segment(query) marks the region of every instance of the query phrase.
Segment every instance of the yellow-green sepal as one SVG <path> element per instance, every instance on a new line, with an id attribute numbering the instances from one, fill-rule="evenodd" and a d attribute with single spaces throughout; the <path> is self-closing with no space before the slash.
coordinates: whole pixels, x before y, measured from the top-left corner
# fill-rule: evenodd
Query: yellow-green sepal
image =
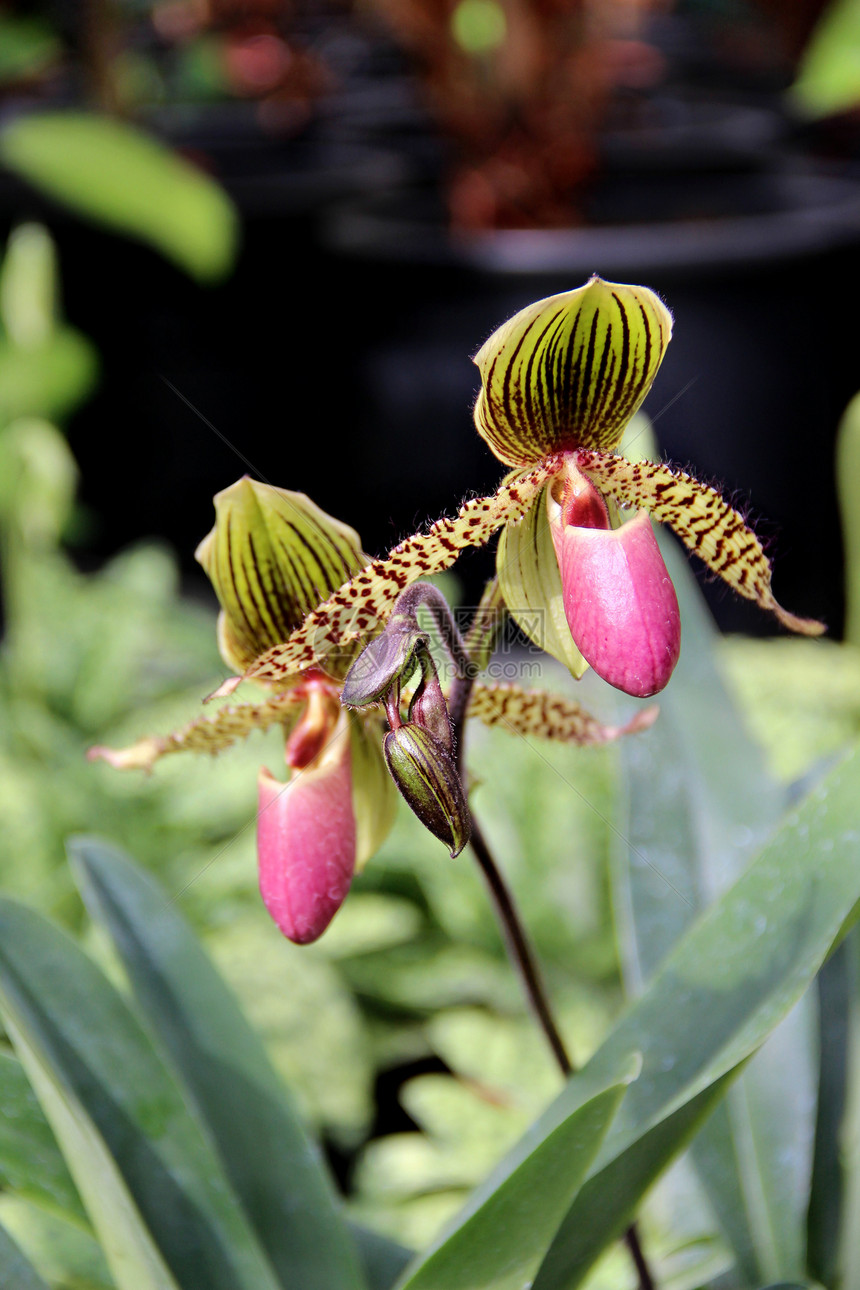
<path id="1" fill-rule="evenodd" d="M 474 413 L 476 427 L 497 457 L 509 465 L 526 465 L 558 452 L 584 447 L 607 450 L 616 446 L 624 428 L 648 393 L 671 337 L 672 317 L 662 301 L 647 287 L 607 282 L 596 276 L 581 288 L 542 299 L 517 313 L 487 340 L 474 359 L 483 380 Z"/>
<path id="2" fill-rule="evenodd" d="M 360 871 L 384 843 L 393 825 L 397 810 L 398 794 L 386 767 L 382 749 L 383 725 L 379 715 L 348 712 L 349 734 L 351 743 L 353 804 L 356 823 L 356 870 Z"/>
<path id="3" fill-rule="evenodd" d="M 548 520 L 546 498 L 548 484 L 520 522 L 503 529 L 497 552 L 497 578 L 508 612 L 528 638 L 567 667 L 578 680 L 589 666 L 574 643 L 565 616 L 561 578 Z"/>
<path id="4" fill-rule="evenodd" d="M 244 477 L 215 496 L 216 524 L 194 553 L 212 581 L 223 611 L 218 628 L 219 647 L 226 662 L 241 673 L 264 651 L 286 640 L 305 618 L 366 563 L 358 534 L 317 507 L 307 496 Z"/>

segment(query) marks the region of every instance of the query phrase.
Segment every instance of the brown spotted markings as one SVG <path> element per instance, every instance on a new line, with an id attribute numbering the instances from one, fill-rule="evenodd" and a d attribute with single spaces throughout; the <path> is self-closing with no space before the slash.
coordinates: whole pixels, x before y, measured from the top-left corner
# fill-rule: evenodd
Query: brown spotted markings
<path id="1" fill-rule="evenodd" d="M 442 571 L 454 563 L 463 548 L 483 546 L 503 524 L 521 519 L 538 491 L 560 464 L 553 457 L 529 469 L 507 476 L 495 495 L 475 498 L 464 503 L 455 517 L 438 519 L 427 532 L 412 535 L 395 547 L 385 559 L 373 560 L 318 607 L 286 641 L 270 649 L 256 659 L 244 676 L 277 685 L 288 681 L 296 673 L 312 666 L 330 671 L 345 671 L 354 653 L 353 647 L 381 629 L 396 599 L 407 586 L 421 578 Z"/>
<path id="2" fill-rule="evenodd" d="M 295 689 L 278 695 L 261 704 L 229 705 L 221 708 L 216 714 L 196 719 L 179 730 L 163 736 L 149 736 L 124 749 L 113 749 L 100 746 L 88 749 L 88 760 L 104 760 L 117 769 L 151 769 L 155 762 L 167 754 L 186 751 L 191 752 L 217 754 L 256 729 L 265 730 L 277 723 L 292 725 L 306 697 L 304 692 Z"/>
<path id="3" fill-rule="evenodd" d="M 603 495 L 611 497 L 622 505 L 643 508 L 661 523 L 667 524 L 693 553 L 740 595 L 758 603 L 760 607 L 773 613 L 783 625 L 794 631 L 816 636 L 826 630 L 823 623 L 793 615 L 778 605 L 771 588 L 772 569 L 761 543 L 739 513 L 731 507 L 715 489 L 680 471 L 675 471 L 664 465 L 645 461 L 633 463 L 618 455 L 582 450 L 575 454 L 576 463 Z"/>
<path id="4" fill-rule="evenodd" d="M 639 711 L 627 725 L 621 727 L 605 725 L 575 702 L 562 695 L 506 683 L 487 684 L 475 683 L 466 716 L 479 719 L 489 726 L 500 726 L 513 733 L 582 745 L 601 744 L 652 725 L 658 713 L 656 705 Z"/>

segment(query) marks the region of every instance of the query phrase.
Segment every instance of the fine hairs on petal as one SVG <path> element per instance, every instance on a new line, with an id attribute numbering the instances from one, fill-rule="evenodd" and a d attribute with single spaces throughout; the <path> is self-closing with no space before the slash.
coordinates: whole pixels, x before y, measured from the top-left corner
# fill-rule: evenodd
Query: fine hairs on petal
<path id="1" fill-rule="evenodd" d="M 793 631 L 808 635 L 820 635 L 827 629 L 823 623 L 793 615 L 778 605 L 771 588 L 772 568 L 761 541 L 716 489 L 702 483 L 690 475 L 662 464 L 645 461 L 633 463 L 615 454 L 581 450 L 575 454 L 577 465 L 594 483 L 604 496 L 609 496 L 623 506 L 641 507 L 672 529 L 685 545 L 738 594 L 774 614 L 783 625 Z"/>

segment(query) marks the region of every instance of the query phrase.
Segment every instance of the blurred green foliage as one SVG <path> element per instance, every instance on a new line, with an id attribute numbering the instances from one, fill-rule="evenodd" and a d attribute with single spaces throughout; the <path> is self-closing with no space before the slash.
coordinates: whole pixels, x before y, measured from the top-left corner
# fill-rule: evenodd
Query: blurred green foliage
<path id="1" fill-rule="evenodd" d="M 792 102 L 805 115 L 815 118 L 853 110 L 860 100 L 860 5 L 857 0 L 830 0 L 818 22 L 803 54 L 791 93 Z"/>
<path id="2" fill-rule="evenodd" d="M 524 1007 L 478 874 L 465 855 L 453 861 L 406 809 L 320 943 L 302 949 L 285 942 L 270 922 L 257 894 L 253 836 L 255 775 L 262 761 L 278 774 L 284 754 L 276 733 L 257 735 L 215 760 L 167 758 L 152 777 L 124 776 L 84 758 L 91 743 L 118 745 L 183 724 L 223 675 L 214 640 L 215 605 L 183 597 L 173 556 L 155 544 L 123 553 L 96 573 L 81 573 L 62 543 L 75 526 L 76 468 L 57 422 L 91 389 L 96 365 L 86 340 L 76 337 L 65 367 L 52 356 L 66 328 L 60 319 L 53 248 L 44 231 L 30 226 L 13 235 L 0 278 L 0 523 L 4 627 L 0 658 L 0 886 L 67 924 L 114 980 L 120 976 L 102 933 L 87 921 L 63 851 L 69 833 L 97 832 L 117 842 L 155 874 L 235 991 L 275 1068 L 294 1092 L 303 1118 L 352 1161 L 350 1205 L 354 1215 L 412 1247 L 425 1246 L 560 1091 L 560 1080 Z M 576 749 L 511 738 L 502 732 L 470 727 L 467 753 L 475 783 L 474 804 L 531 931 L 564 1035 L 579 1064 L 600 1048 L 626 996 L 649 988 L 651 974 L 699 908 L 729 886 L 780 818 L 789 782 L 818 776 L 821 760 L 841 752 L 860 727 L 857 647 L 830 642 L 717 640 L 688 569 L 673 570 L 683 602 L 685 653 L 657 726 L 618 749 Z M 69 1290 L 111 1286 L 109 1273 L 17 1062 L 0 1052 L 0 1215 L 51 1285 Z M 644 1238 L 662 1285 L 683 1290 L 715 1280 L 737 1265 L 746 1211 L 725 1217 L 725 1183 L 685 1156 L 650 1190 L 642 1216 Z M 784 1117 L 781 1140 L 765 1144 L 761 1173 L 742 1172 L 743 1186 L 769 1185 L 785 1149 L 807 1162 L 800 1186 L 809 1194 L 809 1119 Z M 379 1076 L 399 1071 L 402 1131 L 372 1138 Z M 595 1265 L 589 1285 L 626 1285 L 629 1265 L 611 1248 Z M 616 698 L 588 675 L 576 695 L 609 721 Z M 545 659 L 526 653 L 516 662 L 540 667 L 535 682 L 562 689 L 570 680 Z M 743 721 L 769 754 L 773 774 L 767 777 Z M 796 1239 L 783 1264 L 801 1268 Z"/>
<path id="3" fill-rule="evenodd" d="M 238 243 L 238 218 L 232 202 L 217 182 L 146 132 L 123 121 L 94 114 L 66 111 L 22 116 L 6 125 L 0 134 L 0 161 L 50 197 L 108 228 L 148 242 L 200 282 L 222 278 L 232 267 Z"/>

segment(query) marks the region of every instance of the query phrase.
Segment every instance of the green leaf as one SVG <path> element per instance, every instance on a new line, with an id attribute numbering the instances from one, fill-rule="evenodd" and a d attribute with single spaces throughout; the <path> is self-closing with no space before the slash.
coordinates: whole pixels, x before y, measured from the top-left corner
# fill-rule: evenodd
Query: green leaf
<path id="1" fill-rule="evenodd" d="M 725 1091 L 732 1079 L 732 1072 L 718 1080 L 635 1140 L 630 1148 L 614 1159 L 596 1176 L 586 1181 L 574 1203 L 576 1222 L 566 1220 L 548 1253 L 533 1284 L 534 1290 L 575 1286 L 583 1278 L 579 1268 L 589 1266 L 608 1244 L 621 1236 L 634 1216 L 638 1203 L 651 1184 L 696 1131 Z M 569 1281 L 571 1267 L 577 1270 Z"/>
<path id="2" fill-rule="evenodd" d="M 768 774 L 759 748 L 751 741 L 717 671 L 713 655 L 716 632 L 688 564 L 673 541 L 661 537 L 661 549 L 677 592 L 683 625 L 682 652 L 671 682 L 660 698 L 660 717 L 651 729 L 620 744 L 624 776 L 624 798 L 613 855 L 614 902 L 620 930 L 625 981 L 629 991 L 637 994 L 693 919 L 736 879 L 779 822 L 788 798 Z"/>
<path id="3" fill-rule="evenodd" d="M 860 6 L 856 0 L 833 0 L 826 7 L 805 48 L 791 92 L 795 105 L 804 113 L 814 118 L 847 111 L 856 106 L 860 98 L 857 73 L 858 60 L 860 56 Z"/>
<path id="4" fill-rule="evenodd" d="M 47 1285 L 2 1226 L 0 1226 L 0 1284 L 6 1290 L 48 1290 Z"/>
<path id="5" fill-rule="evenodd" d="M 0 432 L 0 518 L 10 528 L 16 528 L 29 547 L 42 549 L 56 547 L 72 513 L 78 475 L 76 465 L 65 438 L 49 421 L 27 418 L 17 420 Z M 11 606 L 13 598 L 10 585 L 13 577 L 11 568 L 7 567 L 7 603 Z"/>
<path id="6" fill-rule="evenodd" d="M 237 217 L 231 201 L 213 180 L 151 137 L 124 122 L 95 115 L 69 112 L 21 116 L 0 134 L 0 160 L 57 201 L 110 228 L 148 242 L 196 278 L 206 281 L 223 277 L 233 264 L 237 240 Z"/>
<path id="7" fill-rule="evenodd" d="M 0 1004 L 9 1034 L 57 1138 L 121 1290 L 276 1290 L 275 1280 L 220 1169 L 217 1157 L 184 1103 L 179 1089 L 120 995 L 66 934 L 26 907 L 4 898 L 0 903 Z"/>
<path id="8" fill-rule="evenodd" d="M 351 1223 L 350 1228 L 362 1265 L 367 1283 L 368 1290 L 391 1290 L 397 1279 L 412 1258 L 412 1251 L 376 1231 Z"/>
<path id="9" fill-rule="evenodd" d="M 285 1287 L 298 1283 L 305 1290 L 360 1290 L 362 1279 L 346 1228 L 336 1209 L 331 1184 L 259 1040 L 246 1021 L 236 1001 L 164 891 L 117 850 L 94 839 L 82 838 L 70 842 L 70 857 L 89 911 L 109 930 L 131 980 L 135 996 L 210 1133 L 228 1176 Z"/>
<path id="10" fill-rule="evenodd" d="M 733 1071 L 755 1051 L 802 996 L 860 900 L 860 872 L 857 867 L 856 801 L 860 792 L 860 756 L 856 750 L 838 765 L 788 821 L 740 879 L 690 928 L 594 1056 L 537 1123 L 535 1130 L 582 1105 L 630 1053 L 643 1053 L 643 1072 L 626 1096 L 582 1192 L 591 1207 L 600 1206 L 601 1222 L 585 1234 L 581 1201 L 574 1201 L 546 1263 L 552 1273 L 539 1273 L 534 1290 L 568 1290 L 577 1285 L 629 1210 L 631 1195 L 617 1196 L 613 1186 L 626 1157 L 651 1130 Z M 692 1129 L 689 1123 L 678 1121 L 673 1144 L 662 1143 L 662 1153 L 680 1149 Z M 570 1244 L 572 1256 L 560 1257 Z"/>
<path id="11" fill-rule="evenodd" d="M 50 22 L 42 18 L 20 17 L 4 12 L 0 17 L 0 84 L 6 86 L 21 79 L 37 76 L 46 70 L 51 63 L 62 55 L 62 45 Z"/>
<path id="12" fill-rule="evenodd" d="M 63 419 L 88 395 L 94 384 L 97 371 L 97 360 L 94 348 L 82 334 L 67 326 L 58 325 L 44 342 L 35 347 L 21 348 L 0 338 L 0 422 L 9 422 L 20 417 L 44 417 L 50 420 Z"/>
<path id="13" fill-rule="evenodd" d="M 12 344 L 21 348 L 37 347 L 49 338 L 57 319 L 58 274 L 56 252 L 53 241 L 45 228 L 34 222 L 16 227 L 10 235 L 0 273 L 0 321 L 7 337 Z"/>
<path id="14" fill-rule="evenodd" d="M 626 1090 L 629 1078 L 613 1084 L 552 1125 L 544 1124 L 539 1138 L 527 1135 L 477 1190 L 455 1222 L 407 1272 L 399 1284 L 404 1290 L 516 1290 L 529 1283 L 597 1152 Z"/>
<path id="15" fill-rule="evenodd" d="M 87 1220 L 76 1189 L 51 1131 L 20 1062 L 12 1054 L 3 1052 L 0 1056 L 0 1186 L 4 1190 L 11 1190 L 50 1210 L 66 1214 L 84 1224 Z"/>
<path id="16" fill-rule="evenodd" d="M 807 1271 L 819 1285 L 829 1286 L 841 1280 L 837 1272 L 840 1226 L 845 1215 L 846 1169 L 852 1154 L 844 1149 L 847 1128 L 845 1116 L 848 1099 L 848 1083 L 856 1019 L 856 1000 L 860 1000 L 858 988 L 858 968 L 860 964 L 860 933 L 855 927 L 823 966 L 817 980 L 819 1009 L 819 1075 L 817 1117 L 807 1225 Z"/>
<path id="17" fill-rule="evenodd" d="M 623 743 L 627 801 L 619 836 L 626 840 L 615 848 L 616 903 L 622 913 L 628 985 L 636 992 L 695 916 L 729 885 L 779 820 L 786 796 L 768 775 L 760 750 L 749 738 L 715 667 L 716 633 L 692 573 L 673 545 L 663 542 L 664 554 L 679 596 L 684 634 L 682 654 L 671 685 L 661 699 L 661 719 L 644 738 Z M 815 1093 L 809 1001 L 772 1038 L 739 1080 L 697 1139 L 692 1154 L 713 1207 L 745 1276 L 752 1281 L 802 1272 L 804 1219 L 808 1201 Z"/>

